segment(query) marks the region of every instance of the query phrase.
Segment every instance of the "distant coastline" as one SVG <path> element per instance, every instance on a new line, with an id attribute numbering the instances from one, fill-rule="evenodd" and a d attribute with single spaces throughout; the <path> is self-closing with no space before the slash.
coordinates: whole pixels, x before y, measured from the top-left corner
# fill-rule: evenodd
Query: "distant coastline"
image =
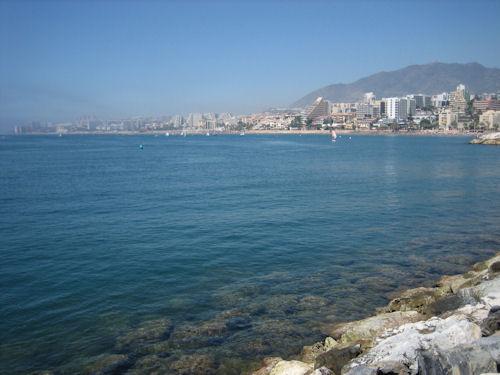
<path id="1" fill-rule="evenodd" d="M 161 136 L 165 137 L 167 132 L 169 136 L 183 136 L 183 132 L 188 136 L 204 136 L 233 135 L 238 135 L 242 136 L 247 135 L 331 135 L 331 130 L 250 130 L 242 132 L 238 131 L 218 131 L 208 132 L 205 130 L 196 130 L 188 131 L 177 130 L 173 131 L 149 131 L 145 132 L 133 131 L 116 131 L 112 132 L 108 131 L 74 132 L 59 133 L 55 132 L 48 133 L 44 132 L 34 132 L 26 134 L 18 134 L 22 136 L 29 135 L 34 135 L 38 136 L 45 135 L 49 135 L 56 136 L 60 134 L 63 136 L 80 135 L 126 135 L 133 136 L 138 135 Z M 462 131 L 450 131 L 446 132 L 435 130 L 400 131 L 380 130 L 350 130 L 343 129 L 335 131 L 338 136 L 346 135 L 381 136 L 476 136 L 483 134 L 478 132 Z"/>

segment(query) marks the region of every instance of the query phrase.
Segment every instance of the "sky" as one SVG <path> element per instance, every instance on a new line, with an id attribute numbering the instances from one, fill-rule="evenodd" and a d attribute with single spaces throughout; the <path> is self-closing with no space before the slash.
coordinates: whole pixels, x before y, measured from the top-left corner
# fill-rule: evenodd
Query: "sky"
<path id="1" fill-rule="evenodd" d="M 408 65 L 435 62 L 478 62 L 488 67 L 500 67 L 500 1 L 430 1 L 314 1 L 228 1 L 96 1 L 50 1 L 0 0 L 0 130 L 33 120 L 48 121 L 70 121 L 86 114 L 107 118 L 185 114 L 192 112 L 231 112 L 239 114 L 288 105 L 313 90 L 332 83 L 348 83 L 377 72 L 398 69 Z"/>

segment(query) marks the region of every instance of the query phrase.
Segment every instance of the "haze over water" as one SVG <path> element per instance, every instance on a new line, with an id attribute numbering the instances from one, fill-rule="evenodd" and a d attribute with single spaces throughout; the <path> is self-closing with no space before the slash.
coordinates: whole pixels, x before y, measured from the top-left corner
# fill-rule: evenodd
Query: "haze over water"
<path id="1" fill-rule="evenodd" d="M 174 359 L 185 353 L 207 353 L 233 371 L 245 367 L 248 360 L 267 356 L 296 354 L 304 344 L 309 344 L 322 337 L 321 324 L 362 317 L 387 302 L 390 292 L 407 287 L 430 284 L 442 274 L 463 272 L 470 264 L 493 254 L 500 246 L 500 154 L 497 148 L 470 146 L 464 137 L 343 137 L 334 145 L 327 136 L 247 136 L 187 137 L 117 136 L 7 137 L 0 139 L 0 343 L 1 372 L 12 374 L 55 368 L 67 373 L 80 372 L 90 358 L 103 353 L 117 353 L 116 339 L 147 320 L 167 317 L 174 323 L 165 357 Z M 209 324 L 226 327 L 215 334 L 205 334 L 189 342 L 181 333 Z"/>

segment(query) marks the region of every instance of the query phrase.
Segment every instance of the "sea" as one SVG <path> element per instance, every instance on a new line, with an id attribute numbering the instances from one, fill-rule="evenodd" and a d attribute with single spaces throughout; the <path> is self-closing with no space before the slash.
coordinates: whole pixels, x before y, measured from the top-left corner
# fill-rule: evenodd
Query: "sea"
<path id="1" fill-rule="evenodd" d="M 442 275 L 464 272 L 475 262 L 486 259 L 500 250 L 500 147 L 468 144 L 468 137 L 421 136 L 340 136 L 335 143 L 326 135 L 196 135 L 181 136 L 123 135 L 5 136 L 0 138 L 0 374 L 27 374 L 38 371 L 51 371 L 55 374 L 95 373 L 98 362 L 110 358 L 126 358 L 111 373 L 187 373 L 182 365 L 194 361 L 205 373 L 236 374 L 255 368 L 264 356 L 297 356 L 303 347 L 324 338 L 327 328 L 336 323 L 366 317 L 404 288 L 433 284 Z M 155 330 L 158 325 L 166 330 L 160 334 Z"/>

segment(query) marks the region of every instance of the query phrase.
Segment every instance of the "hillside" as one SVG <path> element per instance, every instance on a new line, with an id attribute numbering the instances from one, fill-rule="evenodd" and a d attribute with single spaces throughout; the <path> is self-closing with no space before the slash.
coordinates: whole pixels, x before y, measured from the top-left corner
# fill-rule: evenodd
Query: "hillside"
<path id="1" fill-rule="evenodd" d="M 478 63 L 469 63 L 465 64 L 436 62 L 422 65 L 413 65 L 394 71 L 377 73 L 348 84 L 339 83 L 326 86 L 310 93 L 292 104 L 292 107 L 303 107 L 309 105 L 319 96 L 335 102 L 353 102 L 359 100 L 365 92 L 373 91 L 378 98 L 404 95 L 414 93 L 434 94 L 452 90 L 459 84 L 463 82 L 472 93 L 495 92 L 500 90 L 500 68 L 488 68 Z"/>

